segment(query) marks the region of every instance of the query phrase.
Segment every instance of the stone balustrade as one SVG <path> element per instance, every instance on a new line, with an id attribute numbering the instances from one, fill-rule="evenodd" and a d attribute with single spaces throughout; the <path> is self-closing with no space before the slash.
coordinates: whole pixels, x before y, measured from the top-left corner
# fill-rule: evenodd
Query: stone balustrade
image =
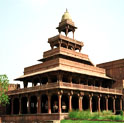
<path id="1" fill-rule="evenodd" d="M 13 95 L 27 93 L 36 92 L 42 90 L 40 91 L 44 90 L 57 89 L 55 88 L 67 89 L 65 88 L 70 89 L 77 90 L 77 89 L 81 91 L 84 91 L 101 93 L 109 94 L 122 95 L 122 90 L 116 89 L 112 89 L 100 87 L 91 86 L 80 84 L 69 83 L 63 82 L 56 83 L 58 82 L 54 83 L 45 84 L 41 85 L 27 88 L 20 89 L 7 92 L 8 95 Z"/>

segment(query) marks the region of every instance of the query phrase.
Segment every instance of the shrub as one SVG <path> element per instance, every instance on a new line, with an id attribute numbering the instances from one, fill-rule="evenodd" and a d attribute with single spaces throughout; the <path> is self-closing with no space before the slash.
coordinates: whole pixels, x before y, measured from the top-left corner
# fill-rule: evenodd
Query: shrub
<path id="1" fill-rule="evenodd" d="M 123 115 L 123 111 L 121 109 L 120 114 L 122 117 Z"/>
<path id="2" fill-rule="evenodd" d="M 75 110 L 77 111 L 73 111 L 69 112 L 69 118 L 84 119 L 92 119 L 107 120 L 124 120 L 124 117 L 120 115 L 114 115 L 113 116 L 112 111 L 107 111 L 99 112 L 95 112 L 91 113 L 89 110 L 85 111 L 81 111 Z"/>
<path id="3" fill-rule="evenodd" d="M 103 110 L 105 111 L 102 111 L 102 115 L 106 116 L 107 115 L 112 115 L 112 111 L 108 110 L 110 111 Z"/>

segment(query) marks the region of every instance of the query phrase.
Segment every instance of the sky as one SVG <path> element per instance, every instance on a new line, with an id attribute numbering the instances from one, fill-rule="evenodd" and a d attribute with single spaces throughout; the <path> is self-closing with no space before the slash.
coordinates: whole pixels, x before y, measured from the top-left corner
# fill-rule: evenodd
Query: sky
<path id="1" fill-rule="evenodd" d="M 19 81 L 14 81 L 14 79 L 22 75 L 25 67 L 40 63 L 37 60 L 42 58 L 44 51 L 50 50 L 50 46 L 47 42 L 49 38 L 54 36 L 58 34 L 56 28 L 61 20 L 61 18 L 67 8 L 73 21 L 78 28 L 75 33 L 75 39 L 84 42 L 84 46 L 81 52 L 88 55 L 90 59 L 95 65 L 101 63 L 110 61 L 124 58 L 124 0 L 0 0 L 0 74 L 5 74 L 9 77 L 10 83 L 19 83 Z"/>

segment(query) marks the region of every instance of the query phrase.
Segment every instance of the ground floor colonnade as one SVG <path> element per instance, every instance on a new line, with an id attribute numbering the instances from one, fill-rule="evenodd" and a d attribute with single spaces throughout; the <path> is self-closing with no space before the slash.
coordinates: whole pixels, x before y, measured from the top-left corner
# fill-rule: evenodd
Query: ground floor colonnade
<path id="1" fill-rule="evenodd" d="M 6 114 L 10 115 L 19 114 L 34 114 L 49 113 L 47 114 L 56 113 L 67 113 L 73 109 L 74 110 L 81 110 L 79 111 L 85 110 L 89 110 L 92 112 L 98 111 L 99 112 L 105 110 L 112 110 L 115 114 L 116 112 L 117 111 L 122 110 L 122 97 L 120 96 L 103 94 L 95 93 L 91 93 L 79 91 L 65 90 L 51 90 L 53 91 L 39 92 L 24 94 L 17 95 L 11 96 L 10 97 L 10 105 L 9 103 L 6 107 Z"/>

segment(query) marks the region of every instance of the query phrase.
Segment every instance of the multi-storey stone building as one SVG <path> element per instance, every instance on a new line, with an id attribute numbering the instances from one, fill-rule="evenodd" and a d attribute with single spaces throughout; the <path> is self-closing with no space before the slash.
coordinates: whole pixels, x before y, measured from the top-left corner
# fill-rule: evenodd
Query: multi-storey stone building
<path id="1" fill-rule="evenodd" d="M 43 58 L 38 61 L 43 62 L 29 67 L 24 68 L 24 75 L 16 79 L 23 82 L 24 88 L 16 90 L 10 91 L 7 93 L 10 98 L 10 104 L 6 106 L 6 114 L 2 116 L 2 120 L 6 122 L 14 121 L 19 123 L 26 122 L 33 122 L 33 121 L 37 122 L 45 120 L 59 120 L 63 118 L 69 114 L 67 113 L 73 109 L 88 110 L 88 108 L 91 112 L 98 111 L 107 110 L 111 110 L 115 113 L 118 110 L 122 110 L 122 90 L 117 89 L 113 88 L 113 84 L 117 81 L 106 75 L 105 69 L 94 66 L 87 55 L 81 53 L 81 50 L 84 45 L 82 41 L 75 40 L 74 33 L 77 28 L 71 18 L 67 10 L 62 17 L 61 21 L 57 27 L 59 34 L 53 37 L 48 39 L 48 42 L 52 48 L 48 51 L 44 52 Z M 71 32 L 73 33 L 73 38 L 69 38 L 67 34 Z M 28 83 L 32 83 L 32 87 L 28 87 Z M 65 32 L 65 36 L 60 33 Z"/>

